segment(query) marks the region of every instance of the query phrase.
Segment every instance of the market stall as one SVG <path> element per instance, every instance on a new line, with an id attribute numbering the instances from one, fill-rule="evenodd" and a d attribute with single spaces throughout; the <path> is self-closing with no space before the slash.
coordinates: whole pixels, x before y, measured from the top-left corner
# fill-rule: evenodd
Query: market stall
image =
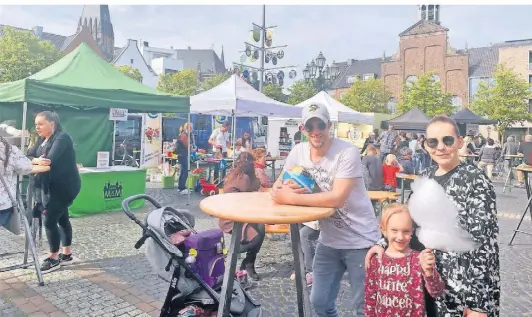
<path id="1" fill-rule="evenodd" d="M 233 127 L 232 131 L 234 136 L 236 121 L 236 117 L 257 117 L 264 116 L 269 117 L 292 118 L 301 118 L 301 108 L 288 105 L 274 100 L 266 96 L 252 87 L 237 75 L 232 75 L 231 77 L 219 85 L 209 90 L 190 98 L 191 107 L 190 109 L 191 113 L 202 114 L 227 116 L 232 118 Z M 234 146 L 235 138 L 231 138 Z"/>
<path id="2" fill-rule="evenodd" d="M 461 135 L 473 136 L 479 134 L 481 125 L 492 125 L 497 124 L 497 121 L 483 118 L 477 115 L 467 108 L 464 108 L 450 117 L 457 122 Z"/>
<path id="3" fill-rule="evenodd" d="M 383 122 L 383 128 L 387 128 L 389 124 L 394 126 L 395 130 L 399 130 L 415 132 L 425 132 L 426 126 L 429 122 L 430 118 L 418 108 L 414 107 L 409 111 L 397 117 Z"/>
<path id="4" fill-rule="evenodd" d="M 326 106 L 329 112 L 331 120 L 334 124 L 334 128 L 332 134 L 338 136 L 338 123 L 343 122 L 349 123 L 371 125 L 374 121 L 373 117 L 356 111 L 344 105 L 332 97 L 324 91 L 322 91 L 302 103 L 293 106 L 300 109 L 312 103 L 318 103 Z M 268 125 L 268 150 L 275 156 L 287 156 L 291 149 L 295 144 L 296 135 L 301 124 L 300 120 L 289 119 L 287 117 L 283 118 L 270 118 Z"/>
<path id="5" fill-rule="evenodd" d="M 96 166 L 97 152 L 108 152 L 112 145 L 113 133 L 113 110 L 122 109 L 125 114 L 129 111 L 144 113 L 170 112 L 189 113 L 190 107 L 189 97 L 169 95 L 146 86 L 126 76 L 101 58 L 87 45 L 82 43 L 79 47 L 52 65 L 27 78 L 13 82 L 0 84 L 0 115 L 4 120 L 8 119 L 16 122 L 16 128 L 25 130 L 32 126 L 35 115 L 41 111 L 50 110 L 58 113 L 64 128 L 73 138 L 78 161 L 86 166 Z M 83 213 L 80 208 L 89 201 L 98 209 L 92 212 L 114 209 L 129 193 L 122 184 L 121 196 L 117 198 L 115 190 L 111 201 L 97 203 L 86 197 L 101 197 L 104 184 L 95 187 L 94 178 L 107 179 L 109 184 L 124 181 L 136 191 L 144 190 L 146 173 L 145 169 L 136 169 L 136 171 L 104 168 L 97 173 L 91 168 L 82 172 L 82 185 L 81 192 L 71 208 L 74 212 Z M 100 165 L 108 168 L 110 156 L 107 154 L 107 161 Z M 22 149 L 27 145 L 27 138 L 22 137 Z"/>

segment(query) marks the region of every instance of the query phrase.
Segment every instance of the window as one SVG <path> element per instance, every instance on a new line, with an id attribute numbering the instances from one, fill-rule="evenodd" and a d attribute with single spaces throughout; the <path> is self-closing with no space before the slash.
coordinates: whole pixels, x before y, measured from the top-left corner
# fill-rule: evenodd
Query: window
<path id="1" fill-rule="evenodd" d="M 531 86 L 529 88 L 532 92 L 532 75 L 529 75 L 529 80 L 528 78 L 529 82 L 529 86 Z"/>
<path id="2" fill-rule="evenodd" d="M 173 74 L 178 72 L 177 70 L 167 69 L 165 69 L 164 72 L 164 74 Z"/>
<path id="3" fill-rule="evenodd" d="M 528 57 L 529 63 L 528 61 L 529 65 L 529 70 L 532 70 L 532 51 L 529 51 L 529 59 Z"/>
<path id="4" fill-rule="evenodd" d="M 130 64 L 134 65 L 132 64 L 134 64 L 134 59 L 130 59 Z"/>
<path id="5" fill-rule="evenodd" d="M 413 75 L 409 75 L 406 79 L 406 81 L 405 82 L 407 86 L 409 86 L 416 82 L 417 82 L 417 76 Z"/>
<path id="6" fill-rule="evenodd" d="M 369 74 L 364 74 L 363 79 L 364 80 L 368 80 L 373 79 L 375 78 L 375 74 L 371 74 L 373 73 Z"/>
<path id="7" fill-rule="evenodd" d="M 528 102 L 528 112 L 531 113 L 532 113 L 532 99 L 529 99 Z"/>
<path id="8" fill-rule="evenodd" d="M 493 78 L 481 77 L 476 77 L 474 78 L 470 78 L 469 81 L 469 96 L 470 100 L 473 100 L 476 93 L 477 93 L 480 86 L 480 83 L 487 83 L 491 88 L 495 83 Z"/>
<path id="9" fill-rule="evenodd" d="M 387 110 L 391 113 L 393 114 L 397 112 L 397 103 L 395 98 L 393 97 L 391 98 L 390 98 L 387 104 Z"/>
<path id="10" fill-rule="evenodd" d="M 352 84 L 353 83 L 359 79 L 359 76 L 357 75 L 351 75 L 353 76 L 348 76 L 346 80 L 348 84 Z"/>
<path id="11" fill-rule="evenodd" d="M 439 83 L 440 81 L 440 77 L 436 74 L 434 75 L 432 75 L 431 78 L 434 82 Z"/>
<path id="12" fill-rule="evenodd" d="M 453 95 L 451 98 L 451 102 L 453 107 L 455 108 L 455 112 L 462 110 L 462 100 L 459 96 Z"/>

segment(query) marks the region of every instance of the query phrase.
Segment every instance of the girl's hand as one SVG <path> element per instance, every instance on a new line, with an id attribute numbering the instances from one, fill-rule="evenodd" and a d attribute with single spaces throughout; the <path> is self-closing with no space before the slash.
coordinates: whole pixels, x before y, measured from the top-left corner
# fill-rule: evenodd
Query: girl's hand
<path id="1" fill-rule="evenodd" d="M 376 255 L 379 262 L 380 263 L 382 259 L 382 256 L 385 250 L 384 249 L 384 248 L 379 245 L 374 245 L 367 253 L 365 259 L 365 269 L 367 270 L 370 266 L 371 258 L 375 255 Z"/>
<path id="2" fill-rule="evenodd" d="M 430 277 L 432 276 L 434 272 L 435 262 L 435 257 L 431 249 L 425 249 L 420 253 L 419 257 L 421 266 L 425 276 Z"/>

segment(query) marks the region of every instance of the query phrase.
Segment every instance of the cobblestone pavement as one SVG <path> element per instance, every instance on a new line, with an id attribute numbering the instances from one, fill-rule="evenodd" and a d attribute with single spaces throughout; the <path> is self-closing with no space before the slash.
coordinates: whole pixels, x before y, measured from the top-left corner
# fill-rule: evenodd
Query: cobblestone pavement
<path id="1" fill-rule="evenodd" d="M 78 260 L 76 265 L 45 275 L 45 286 L 38 287 L 33 269 L 17 270 L 0 274 L 0 317 L 45 316 L 51 317 L 68 316 L 78 317 L 93 316 L 158 316 L 169 284 L 156 276 L 151 270 L 142 250 L 136 250 L 133 246 L 140 236 L 140 228 L 122 212 L 113 212 L 94 216 L 72 219 L 74 234 L 74 253 Z M 512 229 L 517 225 L 519 215 L 527 199 L 523 189 L 515 189 L 502 196 L 502 186 L 498 183 L 497 188 L 501 233 L 502 317 L 532 316 L 532 236 L 518 235 L 513 246 L 507 246 Z M 295 287 L 289 277 L 292 271 L 292 258 L 287 237 L 276 240 L 266 240 L 259 256 L 257 269 L 262 278 L 251 290 L 252 295 L 260 301 L 268 316 L 296 316 Z M 201 196 L 192 195 L 188 206 L 186 196 L 177 196 L 174 190 L 152 189 L 146 191 L 162 204 L 170 204 L 178 208 L 189 209 L 196 217 L 196 228 L 200 230 L 215 227 L 215 219 L 201 212 L 197 207 Z M 23 240 L 0 229 L 0 267 L 19 263 L 22 257 Z M 355 316 L 349 309 L 349 286 L 344 282 L 338 301 L 342 316 Z M 145 217 L 148 207 L 135 212 L 139 218 Z M 528 217 L 522 225 L 528 229 L 532 223 Z M 44 257 L 46 242 L 40 250 Z"/>

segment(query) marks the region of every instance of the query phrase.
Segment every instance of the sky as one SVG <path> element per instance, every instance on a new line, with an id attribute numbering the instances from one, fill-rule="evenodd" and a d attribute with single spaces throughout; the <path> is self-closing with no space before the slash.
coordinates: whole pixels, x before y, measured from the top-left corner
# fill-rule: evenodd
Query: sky
<path id="1" fill-rule="evenodd" d="M 284 57 L 277 66 L 298 66 L 298 79 L 302 79 L 302 68 L 322 51 L 329 64 L 334 60 L 343 62 L 349 58 L 362 59 L 381 57 L 385 51 L 388 56 L 397 53 L 399 39 L 397 35 L 419 20 L 418 8 L 414 5 L 393 6 L 389 5 L 314 6 L 266 6 L 266 26 L 277 26 L 274 31 L 273 46 L 288 45 L 284 50 Z M 115 46 L 123 47 L 130 38 L 149 42 L 150 46 L 164 48 L 214 48 L 219 55 L 223 44 L 226 67 L 230 67 L 232 62 L 239 62 L 241 53 L 245 48 L 245 41 L 251 42 L 252 23 L 261 24 L 262 16 L 262 6 L 230 6 L 186 5 L 164 6 L 118 6 L 110 5 L 110 12 L 115 34 Z M 442 5 L 440 11 L 441 24 L 450 30 L 448 34 L 451 45 L 457 49 L 468 47 L 480 47 L 503 41 L 532 38 L 532 33 L 529 21 L 532 14 L 532 6 L 462 6 Z M 30 29 L 34 26 L 42 26 L 45 32 L 67 35 L 75 34 L 83 5 L 61 6 L 26 6 L 4 5 L 0 7 L 0 23 Z M 257 68 L 260 62 L 246 63 Z"/>

